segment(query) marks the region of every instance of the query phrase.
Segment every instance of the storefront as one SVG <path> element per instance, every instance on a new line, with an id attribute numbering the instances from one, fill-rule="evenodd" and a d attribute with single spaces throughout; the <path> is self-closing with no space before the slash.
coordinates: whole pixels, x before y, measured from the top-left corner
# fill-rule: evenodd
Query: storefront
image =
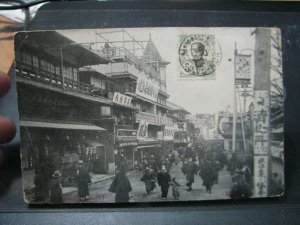
<path id="1" fill-rule="evenodd" d="M 25 173 L 31 174 L 31 177 L 46 176 L 50 179 L 52 174 L 55 170 L 60 170 L 62 174 L 62 182 L 64 186 L 72 186 L 76 185 L 76 176 L 77 164 L 79 160 L 82 160 L 90 172 L 99 173 L 105 173 L 107 167 L 105 153 L 106 146 L 104 144 L 100 143 L 101 137 L 106 135 L 106 130 L 101 127 L 86 123 L 65 123 L 33 121 L 20 121 L 22 143 L 21 147 L 22 159 L 22 167 Z M 23 186 L 30 188 L 34 187 L 34 180 L 31 180 Z"/>
<path id="2" fill-rule="evenodd" d="M 120 158 L 123 157 L 125 158 L 127 166 L 127 169 L 130 170 L 134 169 L 136 164 L 136 150 L 138 143 L 137 134 L 137 130 L 129 129 L 117 129 L 116 135 L 115 152 L 115 162 L 117 166 L 118 166 Z"/>

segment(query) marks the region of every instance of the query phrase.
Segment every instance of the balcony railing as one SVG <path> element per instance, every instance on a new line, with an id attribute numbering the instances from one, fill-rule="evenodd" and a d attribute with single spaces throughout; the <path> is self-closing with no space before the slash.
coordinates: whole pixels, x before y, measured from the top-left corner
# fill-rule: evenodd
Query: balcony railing
<path id="1" fill-rule="evenodd" d="M 127 72 L 131 74 L 136 76 L 137 73 L 141 73 L 141 72 L 155 79 L 161 84 L 165 84 L 165 81 L 164 81 L 160 79 L 160 75 L 158 71 L 156 71 L 154 67 L 144 63 L 142 59 L 138 57 L 133 53 L 127 49 L 122 47 L 119 48 L 115 47 L 112 47 L 108 48 L 104 48 L 100 50 L 101 54 L 105 55 L 116 62 L 111 65 L 102 65 L 103 70 L 101 70 L 101 72 L 110 74 L 125 73 Z"/>
<path id="2" fill-rule="evenodd" d="M 108 92 L 100 89 L 94 86 L 95 85 L 88 84 L 73 80 L 67 77 L 64 77 L 64 78 L 60 75 L 38 68 L 25 64 L 17 63 L 16 68 L 17 75 L 24 78 L 42 83 L 59 88 L 76 92 L 89 95 L 96 96 L 107 97 L 108 93 Z"/>

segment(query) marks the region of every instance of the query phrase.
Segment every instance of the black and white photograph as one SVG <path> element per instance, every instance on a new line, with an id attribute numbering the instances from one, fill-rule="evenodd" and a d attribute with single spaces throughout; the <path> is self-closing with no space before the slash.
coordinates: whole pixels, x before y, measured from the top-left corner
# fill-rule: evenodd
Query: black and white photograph
<path id="1" fill-rule="evenodd" d="M 220 27 L 151 27 L 147 28 L 121 28 L 82 30 L 67 30 L 20 32 L 15 35 L 15 64 L 20 125 L 22 176 L 25 202 L 32 204 L 162 202 L 191 201 L 277 197 L 284 195 L 284 94 L 282 64 L 281 30 L 277 28 L 247 27 L 240 28 Z"/>

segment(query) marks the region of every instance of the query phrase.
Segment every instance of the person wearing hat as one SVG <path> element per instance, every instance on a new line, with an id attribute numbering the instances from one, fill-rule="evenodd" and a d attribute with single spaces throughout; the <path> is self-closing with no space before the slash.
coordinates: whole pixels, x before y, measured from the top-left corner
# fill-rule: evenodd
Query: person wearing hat
<path id="1" fill-rule="evenodd" d="M 78 160 L 79 168 L 77 172 L 78 186 L 78 195 L 81 201 L 87 201 L 89 198 L 89 189 L 88 184 L 91 183 L 91 179 L 88 170 L 85 168 L 82 160 Z"/>
<path id="2" fill-rule="evenodd" d="M 148 194 L 155 189 L 155 181 L 156 179 L 154 170 L 152 169 L 150 165 L 146 165 L 146 167 L 144 171 L 143 175 L 141 179 L 142 182 L 145 182 L 145 187 L 147 194 Z"/>
<path id="3" fill-rule="evenodd" d="M 62 195 L 61 176 L 61 174 L 59 170 L 55 170 L 52 175 L 52 178 L 50 184 L 50 203 L 61 203 L 63 202 Z"/>

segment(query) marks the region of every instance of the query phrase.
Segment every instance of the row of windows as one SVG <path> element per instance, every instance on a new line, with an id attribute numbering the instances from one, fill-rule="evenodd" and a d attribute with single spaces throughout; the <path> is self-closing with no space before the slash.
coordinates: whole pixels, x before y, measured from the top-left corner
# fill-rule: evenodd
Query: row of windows
<path id="1" fill-rule="evenodd" d="M 36 68 L 40 68 L 41 69 L 49 72 L 54 74 L 61 75 L 60 66 L 56 66 L 42 59 L 39 59 L 37 56 L 29 54 L 30 53 L 24 52 L 22 54 L 18 53 L 16 55 L 16 60 L 20 60 L 25 64 L 30 65 Z M 63 69 L 63 73 L 65 77 L 73 80 L 73 79 L 77 81 L 78 79 L 78 71 L 76 68 L 68 67 L 64 67 Z"/>
<path id="2" fill-rule="evenodd" d="M 158 103 L 164 105 L 166 105 L 166 99 L 158 98 Z"/>

